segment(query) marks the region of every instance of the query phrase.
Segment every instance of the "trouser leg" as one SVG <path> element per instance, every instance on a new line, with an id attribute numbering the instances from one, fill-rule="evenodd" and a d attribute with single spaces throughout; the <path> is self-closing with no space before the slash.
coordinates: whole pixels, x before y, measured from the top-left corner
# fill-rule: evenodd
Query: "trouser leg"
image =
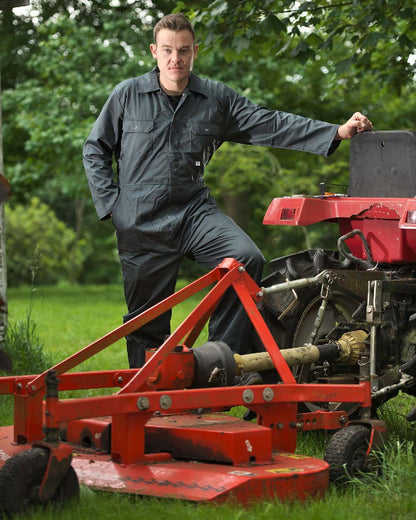
<path id="1" fill-rule="evenodd" d="M 124 317 L 124 323 L 164 299 L 174 292 L 177 275 L 181 257 L 173 252 L 169 255 L 152 252 L 138 253 L 128 253 L 119 254 L 123 273 L 125 297 L 129 312 Z M 170 334 L 170 324 L 171 312 L 170 310 L 132 333 L 126 337 L 129 363 L 130 368 L 136 368 L 142 366 L 145 361 L 145 349 L 158 347 L 162 344 L 166 336 Z"/>
<path id="2" fill-rule="evenodd" d="M 194 219 L 192 228 L 187 235 L 186 247 L 185 251 L 191 251 L 190 257 L 200 264 L 211 269 L 217 266 L 224 258 L 231 257 L 243 263 L 249 275 L 258 283 L 261 279 L 264 263 L 264 258 L 261 252 L 248 235 L 231 219 L 217 209 L 203 215 L 203 217 Z M 234 352 L 243 354 L 253 351 L 251 335 L 252 326 L 247 314 L 234 290 L 230 288 L 225 294 L 212 315 L 209 326 L 209 340 L 220 340 L 226 342 Z"/>
<path id="3" fill-rule="evenodd" d="M 230 289 L 225 294 L 212 315 L 209 325 L 209 339 L 215 341 L 217 340 L 226 342 L 234 352 L 241 354 L 253 352 L 252 333 L 252 326 L 247 314 L 234 290 Z M 257 264 L 249 273 L 253 279 L 260 282 L 263 265 Z"/>
<path id="4" fill-rule="evenodd" d="M 152 245 L 152 252 L 149 248 L 138 252 L 129 252 L 119 246 L 119 254 L 123 272 L 125 295 L 129 313 L 123 319 L 127 321 L 173 293 L 182 256 L 186 256 L 209 269 L 214 268 L 226 258 L 231 257 L 244 264 L 249 275 L 258 283 L 261 278 L 265 258 L 250 237 L 231 219 L 223 214 L 211 199 L 201 198 L 196 200 L 195 204 L 182 212 L 176 208 L 169 217 L 169 234 L 161 234 L 154 223 L 151 233 L 147 236 L 141 228 L 140 244 Z M 220 301 L 211 318 L 209 328 L 209 339 L 225 341 L 235 352 L 244 353 L 252 351 L 251 338 L 251 323 L 234 290 L 230 289 Z M 127 337 L 127 347 L 130 367 L 138 367 L 144 365 L 145 349 L 159 347 L 170 332 L 170 317 L 172 313 L 168 312 L 147 324 Z M 124 241 L 128 247 L 130 241 Z"/>

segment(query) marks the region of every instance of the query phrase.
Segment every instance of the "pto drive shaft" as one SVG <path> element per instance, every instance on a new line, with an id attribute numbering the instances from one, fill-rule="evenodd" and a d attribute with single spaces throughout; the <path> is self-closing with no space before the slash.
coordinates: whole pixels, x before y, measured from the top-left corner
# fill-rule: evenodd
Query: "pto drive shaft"
<path id="1" fill-rule="evenodd" d="M 354 365 L 358 361 L 360 354 L 365 348 L 365 343 L 368 333 L 362 330 L 358 330 L 345 333 L 338 341 L 332 341 L 322 345 L 305 344 L 305 346 L 279 350 L 289 366 L 308 364 L 326 361 L 337 361 L 346 364 Z M 257 353 L 244 355 L 234 354 L 237 375 L 249 372 L 259 372 L 276 368 L 267 352 L 261 352 Z"/>

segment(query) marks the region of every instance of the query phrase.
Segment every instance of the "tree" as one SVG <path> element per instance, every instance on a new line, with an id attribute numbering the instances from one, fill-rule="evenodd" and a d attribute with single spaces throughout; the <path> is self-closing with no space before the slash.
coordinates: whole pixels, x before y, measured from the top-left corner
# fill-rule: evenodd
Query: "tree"
<path id="1" fill-rule="evenodd" d="M 87 233 L 87 227 L 96 223 L 82 162 L 82 146 L 105 99 L 118 81 L 145 71 L 152 65 L 147 50 L 154 21 L 160 14 L 159 8 L 150 8 L 147 2 L 136 2 L 133 7 L 129 1 L 113 2 L 104 0 L 92 3 L 58 0 L 54 2 L 32 1 L 32 16 L 0 18 L 1 23 L 8 31 L 7 45 L 2 41 L 3 54 L 20 55 L 19 49 L 26 49 L 20 75 L 16 75 L 14 82 L 10 79 L 4 92 L 6 167 L 7 175 L 13 187 L 13 203 L 26 202 L 35 195 L 53 207 L 59 217 L 74 228 L 78 240 Z M 98 241 L 107 227 L 89 235 L 90 239 L 97 241 L 93 254 L 101 257 L 100 248 L 107 240 Z M 27 42 L 23 40 L 24 29 L 16 31 L 23 39 L 14 38 L 14 27 L 30 28 L 26 33 Z M 114 262 L 111 245 L 108 257 Z M 162 7 L 169 3 L 159 2 Z"/>
<path id="2" fill-rule="evenodd" d="M 416 6 L 413 0 L 400 0 L 393 2 L 386 0 L 359 1 L 355 0 L 308 0 L 297 2 L 290 0 L 266 0 L 262 2 L 235 0 L 231 2 L 217 0 L 208 2 L 181 2 L 180 7 L 188 11 L 193 18 L 207 45 L 214 45 L 225 50 L 225 55 L 228 60 L 244 61 L 248 54 L 295 60 L 304 64 L 310 60 L 315 60 L 333 49 L 340 47 L 344 49 L 344 55 L 334 62 L 327 64 L 328 68 L 344 79 L 344 88 L 350 88 L 360 78 L 377 80 L 379 86 L 393 89 L 398 93 L 407 85 L 412 83 L 416 70 L 415 50 L 416 34 Z"/>
<path id="3" fill-rule="evenodd" d="M 5 171 L 12 185 L 13 197 L 11 204 L 23 203 L 36 196 L 53 208 L 57 216 L 91 245 L 91 254 L 84 262 L 90 273 L 81 270 L 83 281 L 112 280 L 119 271 L 112 224 L 98 222 L 91 201 L 81 159 L 82 145 L 102 105 L 115 84 L 123 79 L 143 73 L 153 67 L 148 47 L 154 22 L 175 7 L 188 12 L 196 23 L 197 34 L 203 37 L 194 69 L 198 74 L 225 82 L 257 103 L 273 108 L 338 123 L 342 122 L 358 108 L 367 112 L 378 128 L 411 128 L 414 120 L 415 86 L 407 76 L 401 76 L 401 98 L 390 87 L 390 74 L 395 67 L 412 65 L 405 55 L 387 68 L 382 60 L 405 48 L 405 37 L 393 44 L 399 31 L 411 38 L 413 29 L 406 19 L 413 5 L 402 1 L 381 11 L 385 2 L 304 2 L 296 3 L 285 0 L 214 2 L 206 1 L 190 2 L 160 1 L 154 5 L 147 1 L 101 0 L 93 2 L 32 0 L 32 14 L 1 16 L 0 54 L 7 57 L 3 66 Z M 246 197 L 245 206 L 250 208 L 250 221 L 244 224 L 268 257 L 327 240 L 318 231 L 305 234 L 302 230 L 262 228 L 262 213 L 272 197 L 295 193 L 316 194 L 322 181 L 346 186 L 348 182 L 348 146 L 345 142 L 330 159 L 281 150 L 263 150 L 256 152 L 249 147 L 225 147 L 218 152 L 207 172 L 207 181 L 229 212 L 231 203 Z M 384 22 L 388 35 L 391 28 L 382 16 L 397 22 L 387 41 L 373 39 L 358 53 L 360 43 L 349 39 L 363 12 L 371 22 L 366 33 L 376 32 Z M 371 74 L 378 74 L 379 83 L 358 77 L 360 62 L 358 58 L 371 50 Z M 281 174 L 259 175 L 258 163 L 266 171 L 270 153 L 281 163 Z M 350 57 L 354 58 L 350 69 L 335 66 Z M 220 187 L 225 178 L 229 194 L 223 198 Z M 348 16 L 346 33 L 335 31 Z M 233 178 L 241 179 L 240 184 L 228 181 Z M 341 186 L 332 191 L 346 191 Z"/>

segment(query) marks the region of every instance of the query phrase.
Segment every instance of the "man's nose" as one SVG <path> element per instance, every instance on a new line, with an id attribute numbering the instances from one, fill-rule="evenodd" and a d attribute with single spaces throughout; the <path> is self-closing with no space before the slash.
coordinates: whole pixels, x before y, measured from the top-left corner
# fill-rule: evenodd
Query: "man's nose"
<path id="1" fill-rule="evenodd" d="M 171 57 L 172 61 L 177 62 L 181 61 L 180 60 L 180 55 L 178 51 L 173 51 Z"/>

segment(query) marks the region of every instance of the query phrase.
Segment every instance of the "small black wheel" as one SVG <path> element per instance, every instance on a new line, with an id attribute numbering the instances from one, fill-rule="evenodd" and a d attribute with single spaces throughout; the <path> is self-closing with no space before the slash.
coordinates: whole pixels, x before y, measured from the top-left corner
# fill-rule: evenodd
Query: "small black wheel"
<path id="1" fill-rule="evenodd" d="M 358 424 L 352 424 L 336 432 L 332 437 L 327 446 L 324 456 L 325 461 L 330 465 L 329 474 L 330 481 L 339 484 L 345 483 L 352 478 L 361 476 L 365 473 L 369 473 L 376 472 L 375 458 L 368 454 L 368 450 L 371 430 L 365 426 Z"/>
<path id="2" fill-rule="evenodd" d="M 49 454 L 47 450 L 42 448 L 31 448 L 20 453 L 8 459 L 0 470 L 0 513 L 10 517 L 23 512 L 33 507 L 41 505 L 41 502 L 38 496 L 39 490 L 48 465 Z M 56 491 L 52 499 L 52 503 L 56 505 L 79 497 L 79 485 L 77 476 L 71 465 Z"/>

